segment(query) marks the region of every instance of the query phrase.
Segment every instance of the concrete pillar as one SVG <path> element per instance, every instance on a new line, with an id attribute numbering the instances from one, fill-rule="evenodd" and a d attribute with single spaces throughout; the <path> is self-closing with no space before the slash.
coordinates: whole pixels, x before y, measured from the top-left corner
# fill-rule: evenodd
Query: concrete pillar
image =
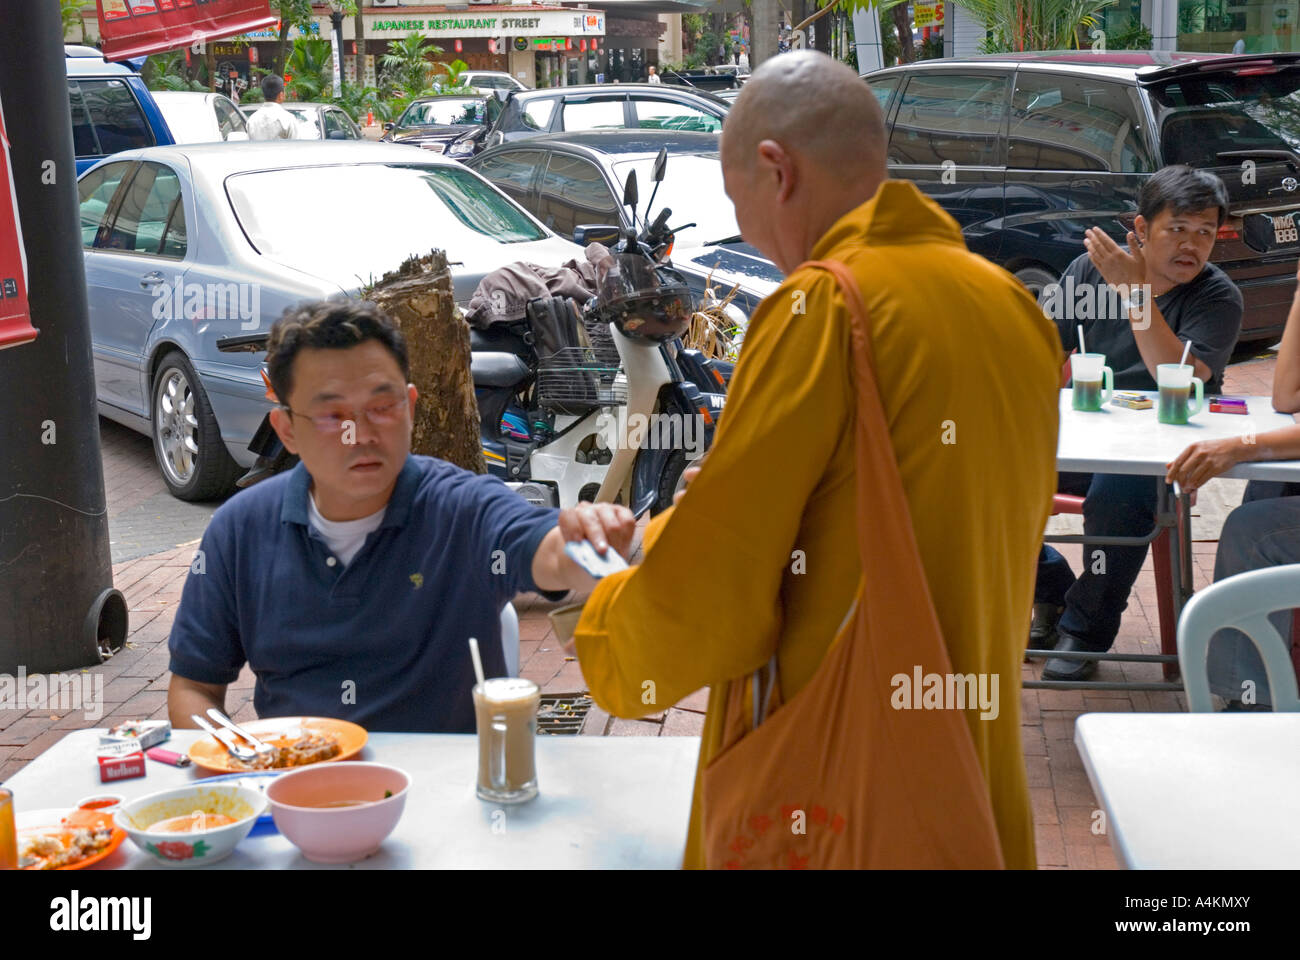
<path id="1" fill-rule="evenodd" d="M 666 25 L 663 38 L 658 45 L 659 62 L 679 64 L 683 61 L 681 14 L 659 14 L 658 18 L 661 23 Z"/>
<path id="2" fill-rule="evenodd" d="M 1178 30 L 1178 0 L 1142 0 L 1143 20 L 1149 24 L 1153 39 L 1153 50 L 1173 51 L 1177 48 Z"/>
<path id="3" fill-rule="evenodd" d="M 882 40 L 879 27 L 879 14 L 877 9 L 855 10 L 852 16 L 857 60 L 860 74 L 865 74 L 883 67 L 883 53 Z"/>

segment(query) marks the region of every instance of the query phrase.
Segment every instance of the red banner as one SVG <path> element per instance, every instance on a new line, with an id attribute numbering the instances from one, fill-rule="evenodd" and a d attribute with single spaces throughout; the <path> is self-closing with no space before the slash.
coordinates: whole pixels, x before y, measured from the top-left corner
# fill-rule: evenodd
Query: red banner
<path id="1" fill-rule="evenodd" d="M 0 104 L 0 349 L 28 342 L 37 337 L 37 331 L 31 326 L 27 287 L 25 249 L 23 244 L 3 110 Z"/>
<path id="2" fill-rule="evenodd" d="M 269 9 L 268 0 L 97 0 L 99 27 L 105 59 L 118 60 L 188 46 L 198 41 L 240 34 L 277 23 L 278 19 Z"/>

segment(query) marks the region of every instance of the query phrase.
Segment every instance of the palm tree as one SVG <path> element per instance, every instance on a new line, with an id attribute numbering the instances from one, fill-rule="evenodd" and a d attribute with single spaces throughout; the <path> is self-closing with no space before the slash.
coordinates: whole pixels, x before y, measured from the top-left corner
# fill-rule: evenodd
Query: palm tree
<path id="1" fill-rule="evenodd" d="M 205 85 L 189 78 L 184 67 L 183 51 L 178 50 L 149 55 L 141 72 L 149 90 L 170 91 L 195 91 L 207 89 Z"/>
<path id="2" fill-rule="evenodd" d="M 85 43 L 85 27 L 81 0 L 59 0 L 64 39 L 67 38 L 73 27 L 79 27 L 81 31 L 81 42 Z"/>
<path id="3" fill-rule="evenodd" d="M 428 87 L 432 65 L 428 59 L 429 55 L 440 56 L 444 50 L 414 31 L 404 39 L 389 42 L 388 51 L 380 60 L 385 81 L 381 86 L 397 88 L 410 97 L 418 96 Z"/>
<path id="4" fill-rule="evenodd" d="M 986 25 L 989 35 L 981 46 L 984 53 L 993 53 L 1080 48 L 1090 32 L 1101 23 L 1100 12 L 1118 0 L 954 0 Z"/>
<path id="5" fill-rule="evenodd" d="M 311 102 L 320 100 L 332 86 L 333 78 L 332 48 L 329 41 L 317 38 L 301 36 L 295 39 L 286 66 L 286 72 L 293 78 L 288 87 L 295 99 Z"/>

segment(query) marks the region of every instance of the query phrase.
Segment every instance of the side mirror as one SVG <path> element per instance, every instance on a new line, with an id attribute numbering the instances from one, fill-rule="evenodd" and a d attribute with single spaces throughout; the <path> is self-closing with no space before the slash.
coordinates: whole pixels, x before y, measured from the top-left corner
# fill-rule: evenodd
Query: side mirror
<path id="1" fill-rule="evenodd" d="M 666 148 L 661 147 L 654 161 L 652 178 L 655 183 L 659 183 L 663 181 L 665 174 L 667 157 Z"/>
<path id="2" fill-rule="evenodd" d="M 332 140 L 347 140 L 348 137 L 345 131 L 337 130 L 328 132 L 327 139 Z"/>
<path id="3" fill-rule="evenodd" d="M 391 131 L 395 126 L 394 122 L 384 122 L 383 129 L 386 131 Z"/>
<path id="4" fill-rule="evenodd" d="M 585 246 L 594 242 L 609 244 L 617 241 L 620 229 L 618 226 L 586 224 L 575 227 L 572 240 L 580 245 Z"/>
<path id="5" fill-rule="evenodd" d="M 639 199 L 638 195 L 636 171 L 630 170 L 626 179 L 622 202 L 624 206 L 635 208 Z"/>

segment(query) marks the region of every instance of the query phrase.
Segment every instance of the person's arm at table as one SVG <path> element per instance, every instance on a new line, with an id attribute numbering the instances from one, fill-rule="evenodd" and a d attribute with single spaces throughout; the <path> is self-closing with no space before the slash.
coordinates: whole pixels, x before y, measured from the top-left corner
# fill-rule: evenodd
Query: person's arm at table
<path id="1" fill-rule="evenodd" d="M 1189 491 L 1196 489 L 1240 463 L 1279 460 L 1300 459 L 1300 424 L 1258 434 L 1251 444 L 1243 436 L 1197 442 L 1187 447 L 1167 468 L 1166 483 L 1178 482 L 1182 488 Z"/>
<path id="2" fill-rule="evenodd" d="M 1300 286 L 1297 287 L 1278 351 L 1274 373 L 1273 396 L 1273 408 L 1279 412 L 1292 414 L 1300 412 Z M 1300 268 L 1296 273 L 1300 280 Z"/>
<path id="3" fill-rule="evenodd" d="M 191 714 L 205 715 L 207 710 L 214 707 L 225 713 L 225 698 L 227 685 L 206 684 L 173 674 L 169 685 L 167 702 L 170 724 L 175 729 L 198 728 L 191 718 Z"/>
<path id="4" fill-rule="evenodd" d="M 199 550 L 203 563 L 192 567 L 186 580 L 168 641 L 171 678 L 168 691 L 168 713 L 173 729 L 193 728 L 197 726 L 190 718 L 191 714 L 203 715 L 208 708 L 216 707 L 224 712 L 226 687 L 237 678 L 246 660 L 239 632 L 236 613 L 237 592 L 226 557 L 234 555 L 234 534 L 228 515 L 218 511 L 205 532 Z"/>
<path id="5" fill-rule="evenodd" d="M 831 322 L 833 308 L 844 314 L 833 279 L 809 270 L 793 278 L 754 314 L 746 338 L 745 355 L 733 379 L 726 412 L 706 462 L 677 504 L 649 524 L 643 540 L 645 559 L 640 566 L 602 579 L 593 590 L 574 635 L 583 675 L 597 704 L 615 716 L 635 717 L 659 710 L 703 686 L 744 675 L 767 662 L 780 638 L 783 615 L 779 594 L 807 503 L 845 431 L 839 413 L 853 410 L 847 322 Z M 806 315 L 788 313 L 789 293 L 798 282 L 807 295 Z M 691 574 L 701 561 L 701 546 L 709 550 L 707 584 Z M 780 452 L 779 470 L 774 468 L 773 451 Z"/>

